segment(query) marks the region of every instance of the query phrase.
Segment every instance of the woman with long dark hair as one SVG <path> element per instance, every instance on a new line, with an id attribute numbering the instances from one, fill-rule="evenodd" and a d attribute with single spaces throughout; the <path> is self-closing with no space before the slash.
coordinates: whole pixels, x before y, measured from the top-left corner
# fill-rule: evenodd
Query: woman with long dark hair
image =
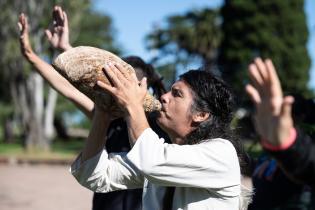
<path id="1" fill-rule="evenodd" d="M 120 71 L 124 71 L 123 67 L 117 64 L 109 63 L 104 70 L 112 82 L 113 86 L 98 82 L 99 86 L 110 92 L 115 98 L 118 104 L 126 110 L 125 118 L 128 126 L 129 134 L 133 147 L 128 153 L 111 154 L 104 150 L 106 131 L 112 118 L 111 114 L 103 111 L 97 107 L 93 119 L 92 127 L 85 146 L 82 152 L 71 167 L 71 171 L 77 180 L 84 186 L 96 192 L 107 192 L 124 189 L 143 188 L 143 209 L 199 209 L 217 209 L 224 210 L 243 209 L 244 207 L 241 201 L 241 173 L 242 151 L 241 146 L 231 133 L 230 124 L 232 117 L 233 98 L 231 92 L 225 83 L 209 72 L 200 70 L 192 70 L 182 75 L 178 81 L 174 83 L 170 91 L 161 96 L 162 110 L 158 113 L 157 122 L 170 138 L 172 143 L 168 144 L 151 129 L 146 119 L 142 104 L 146 90 L 146 84 L 145 79 L 141 80 L 140 85 L 134 74 L 126 79 Z"/>

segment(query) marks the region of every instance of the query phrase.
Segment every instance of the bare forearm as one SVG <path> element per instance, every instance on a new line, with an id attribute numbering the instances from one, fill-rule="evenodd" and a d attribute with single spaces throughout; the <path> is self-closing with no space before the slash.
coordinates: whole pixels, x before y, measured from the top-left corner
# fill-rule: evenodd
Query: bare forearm
<path id="1" fill-rule="evenodd" d="M 97 154 L 101 151 L 102 151 L 105 146 L 106 140 L 106 136 L 108 128 L 110 123 L 110 119 L 109 116 L 98 108 L 96 108 L 94 116 L 92 122 L 92 127 L 89 134 L 88 138 L 82 152 L 81 161 L 83 162 L 91 158 Z"/>
<path id="2" fill-rule="evenodd" d="M 67 80 L 56 71 L 51 65 L 47 63 L 34 53 L 31 53 L 26 55 L 26 57 L 29 61 L 35 68 L 42 77 L 56 90 L 61 94 L 73 102 L 85 115 L 91 119 L 92 119 L 94 106 L 94 102 L 81 92 L 77 89 Z"/>
<path id="3" fill-rule="evenodd" d="M 73 48 L 69 43 L 64 46 L 63 45 L 61 50 L 63 51 L 63 52 L 68 50 L 72 48 Z"/>
<path id="4" fill-rule="evenodd" d="M 138 138 L 142 133 L 144 130 L 150 127 L 147 120 L 145 113 L 142 106 L 137 106 L 139 107 L 134 107 L 128 108 L 128 115 L 126 118 L 127 123 L 128 125 L 129 139 L 131 146 L 133 146 Z"/>

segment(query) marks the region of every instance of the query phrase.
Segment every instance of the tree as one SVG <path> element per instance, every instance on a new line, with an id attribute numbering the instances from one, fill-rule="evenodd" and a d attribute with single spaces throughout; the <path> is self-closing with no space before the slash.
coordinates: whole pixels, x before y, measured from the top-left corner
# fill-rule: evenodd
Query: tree
<path id="1" fill-rule="evenodd" d="M 265 58 L 270 57 L 274 62 L 279 74 L 284 90 L 288 92 L 299 92 L 305 95 L 310 94 L 307 84 L 309 77 L 310 59 L 307 52 L 306 45 L 308 34 L 303 7 L 305 2 L 301 0 L 281 1 L 283 0 L 267 1 L 235 0 L 226 0 L 222 9 L 223 23 L 222 28 L 224 35 L 219 54 L 219 64 L 222 69 L 224 78 L 230 82 L 237 93 L 243 93 L 244 84 L 248 81 L 246 72 L 248 63 L 255 57 L 260 56 Z"/>
<path id="2" fill-rule="evenodd" d="M 30 18 L 32 44 L 35 51 L 44 58 L 51 57 L 51 53 L 46 49 L 48 45 L 44 42 L 43 31 L 51 20 L 51 11 L 54 4 L 60 3 L 67 12 L 69 16 L 72 34 L 85 34 L 85 30 L 80 31 L 81 27 L 84 28 L 81 22 L 86 11 L 89 11 L 90 1 L 86 0 L 70 1 L 50 1 L 30 0 L 26 1 L 12 0 L 2 0 L 0 4 L 2 11 L 0 14 L 0 22 L 5 23 L 0 29 L 0 37 L 2 41 L 2 46 L 0 50 L 1 85 L 1 99 L 8 105 L 13 103 L 14 119 L 21 122 L 21 129 L 25 135 L 24 140 L 27 149 L 38 148 L 45 149 L 49 149 L 50 143 L 52 137 L 48 130 L 52 126 L 56 100 L 56 93 L 45 87 L 43 80 L 23 59 L 19 51 L 17 23 L 18 14 L 22 11 L 26 13 Z M 105 39 L 104 37 L 100 38 L 98 44 L 103 41 L 109 46 L 113 46 L 110 39 L 111 31 L 110 17 L 98 15 L 99 18 L 108 19 L 106 27 L 98 27 L 90 40 L 94 40 L 101 31 L 110 35 Z M 72 36 L 72 41 L 80 37 Z M 88 17 L 93 16 L 92 12 L 90 12 Z"/>
<path id="3" fill-rule="evenodd" d="M 121 51 L 119 50 L 119 46 L 117 46 L 114 39 L 114 35 L 115 31 L 112 24 L 112 19 L 108 16 L 92 10 L 88 8 L 80 22 L 80 31 L 79 36 L 75 37 L 74 46 L 87 45 L 96 47 L 104 49 L 114 53 L 115 54 L 120 55 Z"/>
<path id="4" fill-rule="evenodd" d="M 167 18 L 165 27 L 156 27 L 146 38 L 148 50 L 157 50 L 158 52 L 157 56 L 152 60 L 155 62 L 160 61 L 167 56 L 171 56 L 172 58 L 168 65 L 176 64 L 176 65 L 180 64 L 186 66 L 190 63 L 198 61 L 197 62 L 209 65 L 214 65 L 217 54 L 217 49 L 221 41 L 220 18 L 218 11 L 206 8 L 206 9 L 190 11 L 182 15 L 175 15 Z"/>

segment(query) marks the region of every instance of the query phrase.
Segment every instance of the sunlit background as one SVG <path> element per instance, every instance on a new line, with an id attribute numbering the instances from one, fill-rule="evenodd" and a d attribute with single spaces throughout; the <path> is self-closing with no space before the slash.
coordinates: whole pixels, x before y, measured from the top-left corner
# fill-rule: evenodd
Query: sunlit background
<path id="1" fill-rule="evenodd" d="M 248 81 L 246 70 L 247 66 L 255 56 L 269 57 L 274 60 L 286 93 L 314 102 L 315 86 L 315 0 L 265 1 L 239 0 L 235 1 L 223 0 L 166 0 L 154 1 L 136 0 L 132 1 L 108 0 L 43 1 L 39 0 L 0 0 L 0 28 L 0 148 L 0 209 L 7 210 L 67 209 L 80 210 L 91 209 L 92 193 L 82 187 L 73 179 L 68 170 L 70 164 L 82 147 L 90 127 L 90 120 L 72 104 L 62 96 L 58 95 L 44 82 L 22 56 L 19 49 L 19 38 L 17 26 L 18 14 L 24 11 L 28 16 L 31 29 L 30 34 L 34 51 L 49 63 L 60 51 L 52 50 L 44 35 L 44 31 L 51 23 L 51 11 L 55 3 L 61 5 L 68 14 L 70 26 L 70 41 L 73 46 L 86 45 L 102 48 L 113 52 L 120 56 L 136 55 L 151 63 L 164 78 L 164 82 L 168 87 L 182 72 L 204 65 L 208 65 L 218 74 L 230 83 L 237 95 L 237 110 L 233 126 L 238 129 L 248 151 L 255 159 L 262 151 L 257 142 L 257 138 L 251 119 L 252 109 L 243 87 Z M 314 123 L 303 121 L 303 126 L 311 132 L 315 131 Z M 297 103 L 296 113 L 302 113 L 307 110 L 302 103 Z M 49 118 L 50 113 L 54 118 Z"/>

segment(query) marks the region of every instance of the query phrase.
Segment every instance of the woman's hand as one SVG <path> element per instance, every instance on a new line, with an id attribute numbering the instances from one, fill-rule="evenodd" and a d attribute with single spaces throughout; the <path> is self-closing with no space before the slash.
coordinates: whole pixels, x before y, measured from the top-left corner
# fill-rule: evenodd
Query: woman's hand
<path id="1" fill-rule="evenodd" d="M 35 54 L 34 53 L 31 46 L 29 38 L 29 27 L 28 20 L 24 13 L 21 13 L 19 17 L 19 21 L 18 23 L 20 34 L 20 46 L 22 54 L 29 60 L 30 60 L 31 56 Z"/>
<path id="2" fill-rule="evenodd" d="M 143 111 L 143 103 L 147 90 L 146 78 L 143 78 L 140 83 L 137 78 L 135 72 L 130 75 L 125 73 L 128 71 L 121 65 L 116 63 L 109 63 L 105 65 L 104 72 L 107 77 L 112 84 L 111 86 L 100 81 L 96 82 L 100 87 L 109 92 L 115 98 L 119 105 L 129 111 L 136 109 L 139 110 L 140 106 Z"/>
<path id="3" fill-rule="evenodd" d="M 293 126 L 293 122 L 291 114 L 292 104 L 294 100 L 292 96 L 283 97 L 281 85 L 274 66 L 271 60 L 268 59 L 264 61 L 260 58 L 256 58 L 254 62 L 249 67 L 249 74 L 252 81 L 252 84 L 246 86 L 246 90 L 251 99 L 256 107 L 257 112 L 255 116 L 256 128 L 261 137 L 266 141 L 275 146 L 281 145 L 285 145 L 290 136 Z"/>
<path id="4" fill-rule="evenodd" d="M 69 41 L 69 29 L 67 16 L 66 12 L 62 10 L 63 9 L 59 6 L 55 6 L 53 10 L 53 25 L 51 29 L 49 29 L 45 30 L 46 36 L 53 48 L 58 49 L 65 51 L 72 48 Z"/>
<path id="5" fill-rule="evenodd" d="M 147 87 L 146 78 L 143 78 L 140 83 L 137 78 L 135 72 L 130 75 L 126 73 L 128 71 L 124 67 L 119 64 L 108 63 L 105 67 L 104 72 L 107 77 L 112 85 L 109 85 L 99 81 L 97 83 L 100 87 L 109 92 L 116 100 L 118 104 L 127 110 L 125 118 L 128 126 L 129 137 L 131 145 L 133 145 L 144 130 L 149 127 L 144 111 L 143 104 L 145 96 L 147 91 Z"/>

